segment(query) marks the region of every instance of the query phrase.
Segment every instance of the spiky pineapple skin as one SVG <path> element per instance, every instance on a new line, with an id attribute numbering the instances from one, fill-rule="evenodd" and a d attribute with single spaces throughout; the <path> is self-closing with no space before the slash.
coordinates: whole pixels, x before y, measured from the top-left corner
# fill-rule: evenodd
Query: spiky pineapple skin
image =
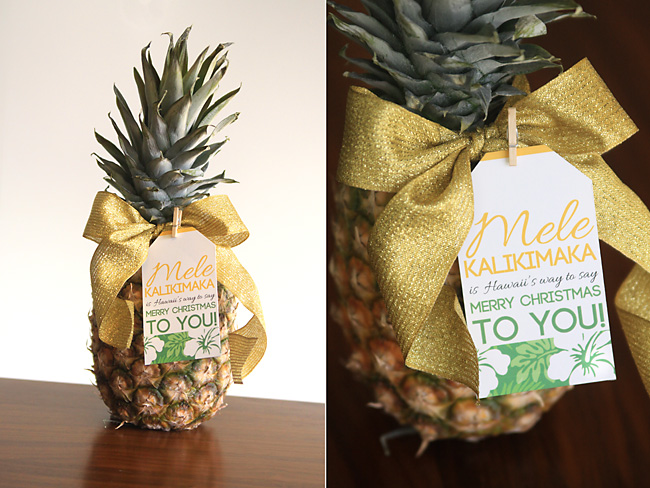
<path id="1" fill-rule="evenodd" d="M 142 320 L 142 282 L 141 271 L 128 280 L 119 293 L 120 298 L 131 300 L 134 304 L 134 333 L 131 346 L 126 349 L 117 349 L 100 341 L 98 334 L 98 327 L 93 314 L 90 318 L 91 322 L 93 366 L 97 387 L 114 420 L 134 425 L 138 427 L 157 430 L 191 430 L 213 417 L 225 404 L 225 392 L 233 382 L 230 362 L 229 333 L 233 330 L 236 316 L 237 300 L 222 284 L 218 283 L 219 312 L 221 343 L 221 353 L 220 357 L 160 364 L 145 365 Z"/>
<path id="2" fill-rule="evenodd" d="M 433 440 L 447 438 L 459 438 L 474 440 L 505 433 L 524 432 L 530 429 L 540 418 L 571 386 L 488 398 L 477 403 L 474 393 L 462 384 L 418 371 L 406 367 L 372 271 L 368 263 L 367 245 L 369 234 L 375 221 L 393 194 L 359 189 L 335 183 L 334 196 L 335 210 L 331 221 L 332 231 L 335 243 L 329 266 L 339 297 L 331 306 L 330 314 L 341 326 L 352 351 L 346 366 L 372 388 L 377 402 L 371 405 L 383 409 L 402 424 L 414 427 L 421 435 L 424 447 Z M 460 289 L 460 275 L 455 264 L 447 278 L 447 284 Z"/>

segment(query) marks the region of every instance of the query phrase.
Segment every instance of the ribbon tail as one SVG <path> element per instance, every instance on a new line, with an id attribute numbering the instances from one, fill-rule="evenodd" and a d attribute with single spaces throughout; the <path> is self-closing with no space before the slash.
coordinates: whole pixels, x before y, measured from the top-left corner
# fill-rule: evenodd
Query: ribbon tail
<path id="1" fill-rule="evenodd" d="M 246 325 L 230 334 L 231 364 L 234 381 L 240 383 L 255 368 L 262 358 L 266 350 L 267 342 L 263 313 L 257 289 L 250 275 L 240 263 L 231 249 L 226 247 L 216 246 L 217 262 L 217 279 L 232 293 L 238 298 L 242 305 L 252 312 L 253 316 Z"/>
<path id="2" fill-rule="evenodd" d="M 136 273 L 146 259 L 151 233 L 150 229 L 132 235 L 126 231 L 118 231 L 113 233 L 110 238 L 101 241 L 92 258 L 90 268 L 93 304 L 99 330 L 99 338 L 105 343 L 119 349 L 125 349 L 130 347 L 134 328 L 134 307 L 132 302 L 116 297 L 130 276 Z"/>
<path id="3" fill-rule="evenodd" d="M 231 365 L 234 382 L 240 384 L 244 381 L 243 380 L 257 365 L 263 357 L 266 347 L 266 336 L 264 327 L 257 317 L 253 317 L 244 327 L 230 334 L 229 339 L 231 351 Z"/>
<path id="4" fill-rule="evenodd" d="M 478 365 L 476 350 L 462 318 L 462 312 L 452 289 L 442 285 L 468 233 L 473 217 L 473 196 L 469 152 L 465 149 L 456 152 L 441 161 L 428 171 L 409 182 L 391 200 L 377 220 L 369 240 L 369 255 L 407 366 L 464 383 L 478 392 Z"/>
<path id="5" fill-rule="evenodd" d="M 145 221 L 136 209 L 115 195 L 107 192 L 99 192 L 96 196 L 84 232 L 83 236 L 99 244 L 92 258 L 90 268 L 94 314 L 99 327 L 99 337 L 103 342 L 119 349 L 129 348 L 133 337 L 134 319 L 133 303 L 117 297 L 123 285 L 141 267 L 147 256 L 149 245 L 155 226 Z"/>
<path id="6" fill-rule="evenodd" d="M 569 157 L 565 158 L 592 180 L 597 218 L 598 232 L 600 239 L 612 246 L 624 255 L 640 265 L 650 272 L 650 213 L 638 196 L 620 180 L 599 155 L 595 154 L 587 155 Z"/>
<path id="7" fill-rule="evenodd" d="M 479 370 L 476 355 L 476 349 L 466 324 L 463 311 L 455 291 L 450 286 L 444 285 L 441 290 L 431 312 L 428 316 L 408 355 L 405 359 L 406 366 L 433 374 L 465 384 L 478 395 L 479 379 Z M 432 345 L 436 348 L 432 355 Z"/>
<path id="8" fill-rule="evenodd" d="M 637 264 L 623 283 L 616 296 L 615 302 L 618 315 L 631 352 L 647 392 L 650 394 L 650 274 Z"/>
<path id="9" fill-rule="evenodd" d="M 635 262 L 635 266 L 618 291 L 615 300 L 616 309 L 625 335 L 636 365 L 646 389 L 650 395 L 650 273 L 650 213 L 644 204 L 632 190 L 622 183 L 601 157 L 595 154 L 566 158 L 592 180 L 597 218 L 599 237 L 604 241 Z"/>
<path id="10" fill-rule="evenodd" d="M 98 334 L 101 341 L 118 349 L 125 349 L 130 347 L 133 336 L 134 326 L 134 305 L 132 301 L 115 298 L 108 309 L 98 327 Z"/>

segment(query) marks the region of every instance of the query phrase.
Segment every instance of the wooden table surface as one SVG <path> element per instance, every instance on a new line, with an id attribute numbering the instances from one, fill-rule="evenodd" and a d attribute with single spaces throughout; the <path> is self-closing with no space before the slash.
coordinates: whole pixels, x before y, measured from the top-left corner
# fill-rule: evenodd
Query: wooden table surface
<path id="1" fill-rule="evenodd" d="M 528 433 L 502 436 L 475 443 L 454 440 L 436 441 L 418 460 L 414 457 L 420 441 L 413 436 L 390 441 L 391 457 L 385 457 L 378 440 L 379 436 L 399 426 L 391 417 L 365 406 L 373 399 L 366 386 L 353 380 L 341 364 L 349 352 L 337 324 L 330 323 L 328 329 L 328 393 L 327 397 L 328 485 L 336 488 L 359 487 L 584 487 L 650 487 L 650 400 L 644 389 L 631 357 L 614 310 L 613 298 L 617 289 L 632 266 L 631 262 L 604 244 L 602 252 L 618 381 L 576 386 Z M 650 3 L 644 1 L 578 0 L 587 11 L 596 15 L 598 20 L 571 20 L 549 25 L 549 34 L 536 42 L 562 60 L 566 68 L 587 56 L 640 130 L 638 134 L 605 155 L 605 159 L 622 180 L 634 190 L 646 204 L 650 204 L 650 68 L 647 55 L 650 50 L 650 30 L 647 25 L 650 14 Z M 333 178 L 341 141 L 345 95 L 351 82 L 341 76 L 346 67 L 336 54 L 347 40 L 330 28 L 328 34 L 328 174 Z M 558 73 L 550 70 L 530 78 L 534 89 Z M 361 9 L 359 0 L 336 0 L 355 9 Z M 352 51 L 348 53 L 359 55 L 364 51 Z"/>
<path id="2" fill-rule="evenodd" d="M 93 488 L 164 487 L 182 488 L 195 487 L 324 487 L 324 408 L 322 404 L 234 397 L 227 397 L 228 406 L 212 419 L 193 431 L 179 432 L 148 431 L 125 426 L 117 430 L 94 387 L 81 385 L 0 379 L 0 488 L 39 487 Z"/>

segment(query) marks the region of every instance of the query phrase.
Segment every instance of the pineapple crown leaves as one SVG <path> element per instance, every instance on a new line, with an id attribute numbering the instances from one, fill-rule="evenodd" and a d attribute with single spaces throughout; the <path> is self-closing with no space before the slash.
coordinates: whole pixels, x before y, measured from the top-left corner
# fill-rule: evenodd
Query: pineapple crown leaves
<path id="1" fill-rule="evenodd" d="M 214 136 L 227 126 L 237 120 L 239 113 L 233 113 L 215 123 L 218 114 L 239 91 L 241 86 L 219 97 L 215 93 L 228 68 L 227 51 L 231 43 L 219 44 L 211 53 L 207 47 L 190 66 L 187 49 L 187 39 L 191 28 L 187 28 L 175 44 L 171 32 L 163 70 L 160 77 L 153 65 L 149 51 L 150 43 L 141 50 L 142 74 L 134 67 L 134 76 L 142 109 L 137 121 L 118 88 L 114 86 L 117 106 L 126 135 L 109 113 L 109 117 L 117 136 L 118 146 L 95 131 L 95 138 L 113 160 L 94 154 L 98 164 L 108 175 L 104 178 L 150 223 L 161 224 L 172 220 L 174 206 L 183 207 L 208 195 L 208 191 L 218 183 L 236 183 L 225 176 L 225 172 L 209 179 L 204 176 L 211 157 L 218 153 L 228 139 L 213 141 Z"/>
<path id="2" fill-rule="evenodd" d="M 328 0 L 335 13 L 329 15 L 329 24 L 369 51 L 373 59 L 349 58 L 343 48 L 341 56 L 361 71 L 344 74 L 365 83 L 379 96 L 402 106 L 450 129 L 462 132 L 480 127 L 493 119 L 506 102 L 507 97 L 524 94 L 512 86 L 515 76 L 550 67 L 561 67 L 559 60 L 540 47 L 532 44 L 522 44 L 521 40 L 546 34 L 546 24 L 566 17 L 593 17 L 572 0 L 360 0 L 368 13 L 362 13 Z"/>

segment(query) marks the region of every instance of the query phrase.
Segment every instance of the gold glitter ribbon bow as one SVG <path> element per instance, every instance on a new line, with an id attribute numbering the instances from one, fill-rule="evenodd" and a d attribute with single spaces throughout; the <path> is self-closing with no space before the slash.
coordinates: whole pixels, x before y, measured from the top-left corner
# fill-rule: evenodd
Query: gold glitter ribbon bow
<path id="1" fill-rule="evenodd" d="M 463 244 L 473 220 L 473 196 L 470 162 L 477 162 L 484 153 L 507 149 L 507 110 L 503 110 L 492 125 L 473 133 L 459 134 L 421 117 L 395 104 L 380 99 L 365 89 L 353 86 L 349 93 L 338 178 L 342 183 L 363 189 L 396 193 L 377 219 L 368 242 L 370 260 L 407 366 L 463 383 L 478 393 L 478 364 L 476 350 L 466 325 L 462 309 L 453 289 L 443 283 Z M 617 302 L 622 323 L 638 368 L 650 392 L 650 244 L 650 213 L 637 196 L 617 178 L 600 156 L 635 133 L 637 129 L 588 61 L 584 60 L 531 94 L 511 100 L 509 105 L 517 108 L 517 125 L 519 146 L 546 145 L 559 154 L 592 180 L 599 233 L 599 237 L 638 264 L 618 294 Z M 525 79 L 520 77 L 519 86 L 529 91 Z"/>
<path id="2" fill-rule="evenodd" d="M 102 341 L 119 349 L 129 348 L 133 336 L 134 312 L 133 302 L 116 297 L 125 282 L 138 271 L 146 259 L 151 239 L 160 233 L 163 226 L 157 226 L 144 220 L 137 210 L 114 194 L 100 191 L 96 196 L 83 236 L 96 242 L 98 246 L 91 261 L 91 278 L 93 305 L 99 329 L 99 336 Z M 231 249 L 248 239 L 249 233 L 227 196 L 217 195 L 199 200 L 183 209 L 182 224 L 195 228 L 215 244 L 218 279 L 253 315 L 247 324 L 229 335 L 233 379 L 238 383 L 259 364 L 266 348 L 266 335 L 263 314 L 256 286 L 248 273 L 239 262 Z"/>

